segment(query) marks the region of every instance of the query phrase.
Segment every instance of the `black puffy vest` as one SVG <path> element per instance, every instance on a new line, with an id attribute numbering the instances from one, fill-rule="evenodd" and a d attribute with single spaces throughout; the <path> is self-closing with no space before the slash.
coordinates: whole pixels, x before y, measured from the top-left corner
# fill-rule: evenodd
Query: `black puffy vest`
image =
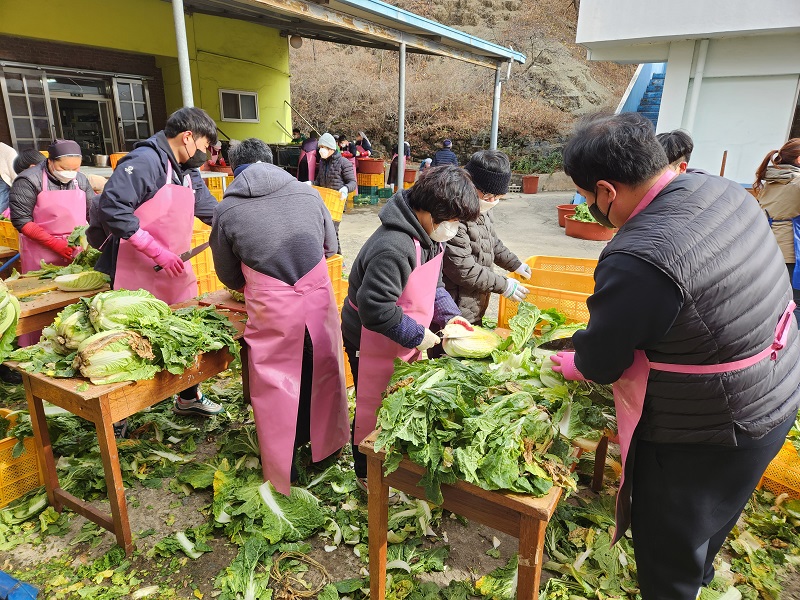
<path id="1" fill-rule="evenodd" d="M 685 304 L 664 339 L 644 349 L 651 361 L 682 364 L 716 364 L 743 359 L 758 353 L 773 341 L 775 325 L 793 296 L 782 255 L 756 200 L 739 185 L 723 178 L 699 174 L 685 174 L 674 179 L 645 210 L 628 221 L 603 251 L 600 260 L 616 252 L 628 253 L 649 262 L 667 274 L 682 290 Z M 736 431 L 758 439 L 796 412 L 800 399 L 800 341 L 796 327 L 792 325 L 787 346 L 774 361 L 767 359 L 744 370 L 717 375 L 687 375 L 650 371 L 643 415 L 637 433 L 643 440 L 670 443 L 701 443 L 734 445 Z"/>

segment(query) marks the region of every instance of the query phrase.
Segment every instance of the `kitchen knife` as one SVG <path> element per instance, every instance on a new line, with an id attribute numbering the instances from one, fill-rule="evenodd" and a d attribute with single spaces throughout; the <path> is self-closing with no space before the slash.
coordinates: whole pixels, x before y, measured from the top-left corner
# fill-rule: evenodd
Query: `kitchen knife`
<path id="1" fill-rule="evenodd" d="M 184 262 L 189 261 L 189 260 L 209 247 L 209 242 L 206 242 L 194 248 L 179 255 L 179 258 Z M 152 268 L 157 272 L 163 269 L 160 265 L 157 265 Z"/>

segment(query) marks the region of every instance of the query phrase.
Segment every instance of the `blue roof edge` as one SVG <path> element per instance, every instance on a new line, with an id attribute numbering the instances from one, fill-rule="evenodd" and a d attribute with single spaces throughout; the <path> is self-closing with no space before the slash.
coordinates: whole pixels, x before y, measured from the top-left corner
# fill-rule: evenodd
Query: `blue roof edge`
<path id="1" fill-rule="evenodd" d="M 336 0 L 340 3 L 416 27 L 430 33 L 454 40 L 494 54 L 496 58 L 502 58 L 524 64 L 527 55 L 471 35 L 420 16 L 412 12 L 399 8 L 378 0 Z"/>

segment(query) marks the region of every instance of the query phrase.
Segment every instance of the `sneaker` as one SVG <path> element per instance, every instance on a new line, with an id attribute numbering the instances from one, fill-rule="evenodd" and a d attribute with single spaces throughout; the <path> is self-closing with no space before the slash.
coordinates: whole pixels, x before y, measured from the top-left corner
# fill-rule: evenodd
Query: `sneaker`
<path id="1" fill-rule="evenodd" d="M 393 505 L 399 503 L 401 500 L 399 493 L 395 489 L 390 487 L 388 497 L 388 504 Z M 366 494 L 368 494 L 367 479 L 356 477 L 356 483 L 357 487 Z"/>
<path id="2" fill-rule="evenodd" d="M 174 403 L 173 410 L 176 414 L 185 415 L 213 416 L 224 412 L 224 408 L 220 405 L 208 399 L 199 391 L 197 398 L 188 400 L 182 398 L 178 395 L 174 396 Z"/>
<path id="3" fill-rule="evenodd" d="M 127 418 L 112 424 L 113 425 L 114 434 L 116 439 L 123 439 L 127 437 Z"/>

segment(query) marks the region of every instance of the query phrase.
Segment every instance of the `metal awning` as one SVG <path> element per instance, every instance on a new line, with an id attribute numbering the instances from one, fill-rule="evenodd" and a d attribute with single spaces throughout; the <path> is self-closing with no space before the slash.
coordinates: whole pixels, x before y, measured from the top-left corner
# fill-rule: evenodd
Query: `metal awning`
<path id="1" fill-rule="evenodd" d="M 454 29 L 378 0 L 183 0 L 184 7 L 188 11 L 247 21 L 278 29 L 285 35 L 297 35 L 309 39 L 398 51 L 401 43 L 405 43 L 408 52 L 449 57 L 493 69 L 504 63 L 513 62 L 524 63 L 526 59 L 524 54 Z"/>

